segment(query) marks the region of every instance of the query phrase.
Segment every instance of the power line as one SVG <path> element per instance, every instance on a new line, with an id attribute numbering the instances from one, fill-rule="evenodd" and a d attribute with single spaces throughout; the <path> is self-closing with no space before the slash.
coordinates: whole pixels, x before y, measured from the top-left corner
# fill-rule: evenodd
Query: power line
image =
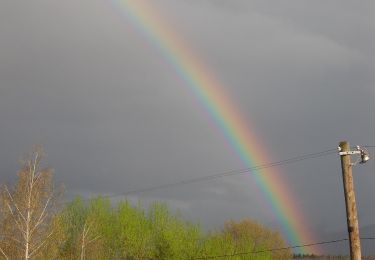
<path id="1" fill-rule="evenodd" d="M 270 252 L 280 251 L 294 249 L 298 248 L 309 247 L 319 245 L 330 244 L 342 242 L 350 240 L 347 238 L 341 238 L 343 239 L 339 239 L 327 241 L 318 242 L 314 243 L 299 245 L 277 248 L 269 249 L 254 251 L 245 252 L 229 254 L 212 256 L 201 257 L 199 258 L 195 258 L 196 260 L 205 259 L 210 259 L 228 257 L 245 255 L 254 254 L 258 254 Z M 375 237 L 364 237 L 366 238 L 361 238 L 361 240 L 375 240 Z"/>
<path id="2" fill-rule="evenodd" d="M 364 240 L 375 240 L 375 237 L 362 237 L 359 239 Z"/>
<path id="3" fill-rule="evenodd" d="M 125 192 L 104 196 L 103 197 L 107 198 L 123 196 L 151 191 L 168 188 L 173 186 L 184 185 L 204 181 L 225 177 L 236 175 L 252 172 L 253 174 L 258 173 L 257 171 L 268 168 L 276 167 L 294 163 L 305 160 L 310 159 L 326 156 L 336 153 L 338 149 L 330 149 L 324 151 L 302 155 L 279 161 L 258 165 L 257 166 L 240 169 L 214 174 L 202 177 L 179 181 L 173 183 L 169 183 L 155 186 L 132 190 Z"/>
<path id="4" fill-rule="evenodd" d="M 337 153 L 337 149 L 329 149 L 324 151 L 302 155 L 279 161 L 255 166 L 253 167 L 246 168 L 234 170 L 229 171 L 196 178 L 185 180 L 154 186 L 144 188 L 136 189 L 125 192 L 104 196 L 102 197 L 109 198 L 117 197 L 146 192 L 162 189 L 165 189 L 171 187 L 180 185 L 184 185 L 198 182 L 205 181 L 236 175 L 252 172 L 255 174 L 257 170 L 258 171 L 263 169 L 286 165 L 309 159 L 312 159 L 326 156 Z M 375 148 L 375 145 L 367 145 L 362 147 L 371 148 Z"/>

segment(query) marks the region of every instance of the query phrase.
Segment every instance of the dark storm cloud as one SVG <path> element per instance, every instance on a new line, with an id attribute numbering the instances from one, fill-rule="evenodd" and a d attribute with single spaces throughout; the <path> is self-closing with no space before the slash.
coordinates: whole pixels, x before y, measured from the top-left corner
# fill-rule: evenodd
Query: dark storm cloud
<path id="1" fill-rule="evenodd" d="M 0 2 L 0 141 L 1 171 L 2 181 L 10 181 L 17 170 L 17 159 L 35 143 L 43 143 L 48 153 L 48 164 L 55 168 L 57 180 L 65 183 L 69 194 L 114 193 L 168 183 L 243 168 L 243 164 L 224 139 L 223 135 L 210 123 L 204 110 L 163 60 L 159 53 L 138 34 L 112 5 L 103 1 L 51 1 L 38 0 L 30 2 L 14 1 Z M 275 161 L 306 153 L 315 152 L 335 147 L 341 139 L 348 139 L 354 144 L 375 144 L 373 135 L 375 126 L 374 106 L 374 5 L 372 1 L 278 1 L 163 0 L 154 3 L 180 35 L 217 77 L 241 111 L 249 126 L 269 153 L 269 159 Z M 220 223 L 226 218 L 250 216 L 274 226 L 276 219 L 250 176 L 238 176 L 131 196 L 135 200 L 141 198 L 145 203 L 157 199 L 165 200 L 176 208 L 182 208 L 191 218 L 198 219 L 211 226 Z M 312 228 L 321 235 L 346 228 L 338 157 L 334 156 L 308 161 L 276 169 L 289 184 L 289 188 L 296 196 L 295 201 L 308 218 Z M 373 161 L 367 165 L 355 168 L 360 218 L 362 225 L 372 225 L 375 213 L 371 205 L 374 165 Z M 332 205 L 338 205 L 338 210 L 332 210 Z"/>

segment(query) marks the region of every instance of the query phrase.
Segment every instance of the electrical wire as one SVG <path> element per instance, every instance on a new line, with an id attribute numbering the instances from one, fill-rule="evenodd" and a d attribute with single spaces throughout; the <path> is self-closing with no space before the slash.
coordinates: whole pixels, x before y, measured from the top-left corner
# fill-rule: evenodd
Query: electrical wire
<path id="1" fill-rule="evenodd" d="M 287 250 L 299 248 L 308 247 L 319 245 L 330 244 L 342 242 L 350 240 L 347 238 L 341 238 L 343 239 L 339 239 L 327 241 L 318 242 L 314 243 L 299 245 L 285 247 L 269 249 L 255 251 L 243 252 L 231 254 L 219 255 L 213 256 L 209 256 L 197 258 L 195 258 L 196 260 L 205 259 L 211 259 L 227 257 L 239 256 L 243 255 L 256 254 L 279 251 Z M 365 237 L 359 239 L 363 240 L 375 240 L 375 237 Z"/>
<path id="2" fill-rule="evenodd" d="M 337 153 L 337 149 L 330 149 L 324 151 L 302 155 L 279 161 L 258 165 L 257 166 L 240 169 L 214 174 L 202 177 L 194 178 L 165 184 L 138 189 L 132 190 L 125 192 L 104 196 L 104 198 L 110 198 L 117 197 L 146 192 L 167 188 L 180 185 L 184 185 L 198 182 L 211 180 L 219 178 L 247 173 L 252 172 L 253 174 L 257 174 L 259 170 L 290 164 L 309 159 L 312 159 L 327 156 L 332 154 Z"/>
<path id="3" fill-rule="evenodd" d="M 151 191 L 168 188 L 173 186 L 182 185 L 215 179 L 230 176 L 242 174 L 252 172 L 253 174 L 257 174 L 259 170 L 295 163 L 300 161 L 322 157 L 337 153 L 337 149 L 330 149 L 324 151 L 302 155 L 279 161 L 268 163 L 246 168 L 219 173 L 187 180 L 184 180 L 172 183 L 149 187 L 141 189 L 132 190 L 125 192 L 111 195 L 103 196 L 105 198 L 109 198 L 123 196 Z M 330 244 L 348 241 L 348 238 L 342 238 L 344 239 L 339 239 L 314 243 L 299 245 L 255 251 L 246 252 L 231 254 L 212 256 L 208 256 L 201 258 L 195 258 L 196 260 L 203 259 L 210 259 L 245 255 L 279 251 L 313 246 L 318 245 Z M 375 237 L 364 237 L 360 240 L 375 240 Z M 375 148 L 375 145 L 367 145 L 362 147 L 371 148 Z"/>
<path id="4" fill-rule="evenodd" d="M 131 190 L 126 192 L 110 195 L 104 196 L 102 197 L 109 198 L 123 196 L 151 191 L 168 188 L 173 186 L 182 185 L 215 179 L 230 176 L 242 174 L 251 172 L 254 174 L 259 173 L 258 171 L 263 169 L 286 165 L 309 159 L 312 159 L 326 156 L 337 153 L 337 149 L 330 149 L 324 151 L 302 155 L 279 161 L 268 163 L 246 168 L 219 173 L 187 180 L 184 180 L 172 183 L 149 187 L 141 189 Z M 330 244 L 348 241 L 348 238 L 347 238 L 318 242 L 314 243 L 299 245 L 263 250 L 254 251 L 230 254 L 213 256 L 208 256 L 199 258 L 195 258 L 196 260 L 203 259 L 211 259 L 244 255 L 265 253 L 270 252 L 280 251 L 313 246 L 318 245 Z M 375 240 L 375 237 L 365 237 L 359 239 L 363 240 Z M 367 145 L 362 147 L 371 148 L 375 148 L 375 145 Z"/>
<path id="5" fill-rule="evenodd" d="M 337 149 L 329 149 L 324 151 L 302 155 L 279 161 L 255 166 L 253 167 L 246 168 L 234 170 L 229 171 L 196 178 L 178 181 L 176 182 L 158 185 L 144 188 L 136 189 L 120 193 L 109 195 L 102 196 L 105 198 L 110 198 L 130 195 L 135 194 L 164 189 L 175 186 L 190 184 L 199 182 L 203 181 L 207 181 L 220 178 L 252 172 L 254 174 L 259 173 L 257 171 L 269 168 L 295 163 L 300 161 L 322 157 L 333 154 L 337 153 Z M 375 145 L 367 145 L 362 147 L 371 148 L 375 148 Z"/>

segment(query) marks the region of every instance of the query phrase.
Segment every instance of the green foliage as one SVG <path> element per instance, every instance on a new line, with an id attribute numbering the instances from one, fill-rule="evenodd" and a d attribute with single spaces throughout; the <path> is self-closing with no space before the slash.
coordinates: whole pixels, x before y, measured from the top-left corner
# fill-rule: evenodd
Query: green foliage
<path id="1" fill-rule="evenodd" d="M 204 234 L 199 225 L 187 221 L 179 214 L 172 213 L 165 204 L 159 203 L 152 204 L 147 211 L 139 205 L 134 206 L 125 200 L 118 202 L 115 206 L 111 206 L 110 200 L 100 197 L 85 202 L 79 197 L 67 204 L 56 220 L 63 235 L 60 240 L 64 241 L 59 248 L 59 258 L 74 259 L 172 259 L 178 260 L 202 258 L 221 255 L 235 255 L 230 259 L 289 259 L 290 251 L 274 254 L 267 252 L 255 254 L 241 254 L 253 251 L 262 251 L 269 248 L 282 247 L 284 243 L 278 234 L 248 219 L 239 222 L 231 221 L 226 222 L 223 230 Z M 83 234 L 86 234 L 86 242 L 93 241 L 87 244 L 83 244 Z"/>
<path id="2" fill-rule="evenodd" d="M 117 207 L 114 211 L 114 225 L 117 227 L 115 236 L 116 238 L 112 246 L 115 256 L 125 259 L 142 259 L 151 257 L 150 251 L 152 243 L 151 240 L 151 226 L 145 215 L 144 211 L 140 206 L 134 207 L 127 201 L 122 201 L 118 203 Z"/>
<path id="3" fill-rule="evenodd" d="M 279 233 L 269 229 L 258 223 L 252 220 L 247 218 L 242 220 L 238 222 L 231 220 L 227 221 L 224 226 L 224 233 L 229 234 L 229 235 L 235 244 L 237 250 L 249 251 L 249 249 L 254 252 L 261 252 L 271 248 L 282 248 L 286 247 L 286 245 L 281 237 Z M 282 250 L 280 251 L 273 251 L 272 254 L 269 252 L 259 253 L 255 256 L 251 259 L 274 259 L 283 260 L 290 259 L 291 255 L 291 250 Z M 262 258 L 255 258 L 259 256 L 262 256 Z"/>
<path id="4" fill-rule="evenodd" d="M 79 197 L 66 204 L 53 221 L 53 228 L 54 232 L 51 243 L 39 255 L 39 259 L 124 259 L 128 260 L 143 259 L 169 259 L 183 260 L 188 259 L 203 259 L 214 256 L 228 256 L 221 259 L 241 260 L 246 259 L 260 260 L 277 259 L 290 259 L 290 252 L 276 253 L 267 252 L 255 254 L 244 254 L 253 251 L 260 251 L 283 246 L 283 242 L 278 234 L 248 219 L 237 222 L 233 220 L 226 222 L 222 230 L 206 233 L 202 231 L 199 225 L 187 221 L 178 213 L 171 212 L 165 204 L 155 203 L 149 206 L 147 210 L 139 205 L 133 205 L 125 200 L 119 202 L 115 205 L 111 205 L 110 200 L 99 196 L 88 201 L 85 201 Z"/>
<path id="5" fill-rule="evenodd" d="M 226 222 L 222 230 L 206 233 L 202 231 L 199 225 L 185 220 L 180 213 L 171 212 L 164 203 L 153 203 L 147 210 L 140 205 L 133 205 L 124 199 L 112 206 L 110 199 L 99 196 L 90 200 L 84 200 L 78 197 L 66 204 L 61 208 L 55 204 L 57 195 L 53 190 L 51 170 L 47 169 L 39 169 L 41 157 L 38 151 L 26 161 L 18 175 L 19 179 L 16 185 L 10 189 L 6 186 L 0 186 L 0 258 L 11 259 L 20 259 L 23 255 L 28 259 L 116 259 L 133 260 L 140 259 L 159 260 L 209 259 L 219 257 L 223 259 L 249 259 L 260 260 L 277 259 L 282 260 L 291 258 L 291 252 L 285 250 L 270 252 L 268 249 L 285 247 L 284 242 L 279 234 L 266 228 L 259 224 L 248 219 L 237 222 L 232 220 Z M 258 250 L 256 254 L 250 253 Z"/>
<path id="6" fill-rule="evenodd" d="M 284 251 L 283 253 L 277 252 L 271 252 L 266 249 L 279 248 L 283 246 L 283 243 L 278 234 L 249 219 L 245 219 L 238 222 L 231 220 L 226 222 L 223 230 L 219 231 L 213 232 L 206 236 L 203 242 L 203 250 L 200 257 L 203 258 L 216 255 L 230 256 L 230 259 L 250 259 L 254 260 L 267 259 L 290 259 L 290 251 Z"/>
<path id="7" fill-rule="evenodd" d="M 185 221 L 178 215 L 172 215 L 164 204 L 156 203 L 151 206 L 148 215 L 148 219 L 151 226 L 151 232 L 153 244 L 153 258 L 158 259 L 190 259 L 195 256 L 196 256 L 199 249 L 198 243 L 201 236 L 201 232 L 199 226 L 193 224 Z"/>

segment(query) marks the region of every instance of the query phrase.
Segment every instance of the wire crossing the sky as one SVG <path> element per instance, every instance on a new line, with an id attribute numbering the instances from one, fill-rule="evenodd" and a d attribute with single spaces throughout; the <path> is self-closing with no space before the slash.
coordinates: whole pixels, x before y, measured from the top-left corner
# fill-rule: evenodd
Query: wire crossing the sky
<path id="1" fill-rule="evenodd" d="M 341 238 L 343 239 L 338 239 L 334 240 L 326 241 L 319 242 L 307 244 L 284 247 L 268 249 L 255 251 L 242 252 L 230 254 L 211 256 L 202 257 L 198 258 L 195 258 L 195 260 L 208 259 L 213 259 L 220 258 L 237 256 L 254 254 L 258 254 L 271 252 L 287 250 L 299 248 L 314 246 L 319 245 L 331 244 L 343 242 L 350 240 L 347 238 Z M 375 237 L 364 237 L 360 239 L 363 240 L 375 240 Z"/>
<path id="2" fill-rule="evenodd" d="M 259 174 L 258 170 L 291 164 L 305 160 L 317 158 L 335 154 L 337 153 L 337 148 L 335 149 L 330 149 L 319 152 L 314 153 L 306 154 L 275 162 L 268 163 L 252 167 L 234 170 L 219 173 L 206 176 L 189 179 L 160 185 L 143 188 L 131 190 L 125 192 L 102 196 L 105 198 L 111 198 L 141 193 L 163 189 L 169 188 L 175 186 L 190 184 L 205 181 L 236 175 L 240 175 L 246 173 L 252 172 L 254 174 Z M 362 147 L 369 148 L 375 148 L 375 145 L 366 145 Z"/>
<path id="3" fill-rule="evenodd" d="M 334 149 L 330 149 L 315 153 L 306 154 L 279 161 L 258 165 L 252 167 L 228 171 L 210 175 L 181 181 L 143 188 L 144 189 L 136 189 L 121 193 L 104 196 L 101 197 L 108 198 L 123 196 L 151 191 L 168 188 L 174 186 L 183 185 L 225 177 L 229 176 L 238 175 L 251 172 L 253 174 L 261 174 L 259 170 L 295 163 L 305 160 L 328 156 L 334 154 L 338 154 L 338 149 L 336 148 Z M 257 254 L 285 250 L 308 247 L 319 245 L 330 244 L 348 241 L 348 238 L 343 238 L 334 240 L 291 246 L 255 251 L 246 252 L 231 254 L 212 256 L 208 256 L 201 258 L 194 258 L 197 259 L 211 259 L 228 257 L 244 255 Z M 375 237 L 364 237 L 360 240 L 375 240 Z M 375 145 L 367 145 L 361 147 L 370 148 L 375 148 Z"/>
<path id="4" fill-rule="evenodd" d="M 124 196 L 140 193 L 163 189 L 175 186 L 188 184 L 211 180 L 229 176 L 238 175 L 251 172 L 253 174 L 261 174 L 257 171 L 274 167 L 295 163 L 300 161 L 322 157 L 337 153 L 337 149 L 330 149 L 319 152 L 315 153 L 306 154 L 275 162 L 268 163 L 252 167 L 234 170 L 229 171 L 210 175 L 201 177 L 184 180 L 155 186 L 148 187 L 141 189 L 136 189 L 121 193 L 104 196 L 102 197 L 108 198 Z"/>

